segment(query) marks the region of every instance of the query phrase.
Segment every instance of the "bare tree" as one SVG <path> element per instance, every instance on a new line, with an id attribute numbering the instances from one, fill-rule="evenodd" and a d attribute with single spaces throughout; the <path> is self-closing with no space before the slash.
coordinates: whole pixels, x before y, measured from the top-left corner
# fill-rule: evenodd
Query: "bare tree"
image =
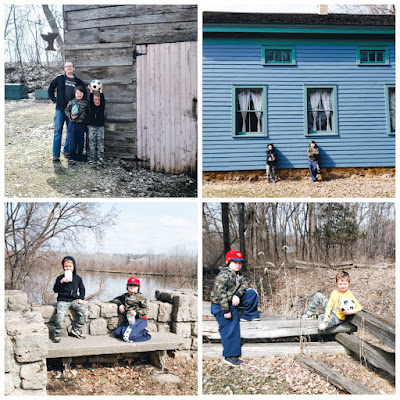
<path id="1" fill-rule="evenodd" d="M 110 227 L 116 222 L 116 214 L 114 210 L 105 214 L 101 212 L 99 204 L 93 203 L 5 203 L 5 253 L 6 289 L 21 289 L 33 275 L 40 274 L 40 261 L 48 251 L 63 249 L 66 245 L 70 248 L 84 245 L 83 233 L 94 234 L 97 240 L 101 241 L 106 228 Z"/>
<path id="2" fill-rule="evenodd" d="M 229 227 L 229 204 L 227 203 L 221 203 L 222 224 L 223 228 L 224 249 L 224 252 L 227 253 L 231 248 L 230 238 Z"/>

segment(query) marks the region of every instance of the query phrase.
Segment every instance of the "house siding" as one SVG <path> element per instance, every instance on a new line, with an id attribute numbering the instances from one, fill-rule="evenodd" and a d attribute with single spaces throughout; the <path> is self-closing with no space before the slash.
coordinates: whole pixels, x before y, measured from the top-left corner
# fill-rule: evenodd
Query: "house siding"
<path id="1" fill-rule="evenodd" d="M 385 84 L 395 83 L 395 53 L 392 37 L 379 40 L 330 39 L 319 36 L 314 39 L 300 38 L 298 42 L 275 36 L 267 36 L 252 38 L 209 38 L 205 36 L 203 48 L 203 171 L 249 170 L 265 168 L 267 143 L 273 143 L 277 151 L 278 168 L 307 168 L 309 164 L 306 153 L 310 139 L 315 140 L 320 148 L 321 167 L 390 167 L 395 165 L 395 136 L 387 134 L 387 119 L 385 97 Z M 232 137 L 232 85 L 264 85 L 267 90 L 267 137 Z M 337 86 L 338 135 L 333 136 L 315 135 L 305 135 L 304 86 L 308 84 L 328 84 Z M 295 45 L 297 66 L 262 66 L 261 45 Z M 390 64 L 386 66 L 357 66 L 357 46 L 388 46 Z"/>

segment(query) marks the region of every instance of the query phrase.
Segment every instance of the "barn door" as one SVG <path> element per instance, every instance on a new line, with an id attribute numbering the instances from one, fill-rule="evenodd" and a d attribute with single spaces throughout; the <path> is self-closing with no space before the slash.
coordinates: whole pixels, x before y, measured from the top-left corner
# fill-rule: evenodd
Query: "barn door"
<path id="1" fill-rule="evenodd" d="M 197 139 L 197 42 L 179 42 L 136 46 L 137 88 L 137 129 L 138 159 L 146 160 L 151 170 L 169 173 L 185 173 L 194 174 L 196 169 Z"/>

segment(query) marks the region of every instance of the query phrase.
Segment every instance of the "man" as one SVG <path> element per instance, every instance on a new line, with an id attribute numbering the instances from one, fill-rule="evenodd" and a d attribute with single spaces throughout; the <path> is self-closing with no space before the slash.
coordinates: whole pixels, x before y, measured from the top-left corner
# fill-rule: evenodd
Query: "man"
<path id="1" fill-rule="evenodd" d="M 74 75 L 75 68 L 73 61 L 65 61 L 64 68 L 65 74 L 57 76 L 51 83 L 48 89 L 48 97 L 56 104 L 56 108 L 54 120 L 53 156 L 53 161 L 58 162 L 60 156 L 62 136 L 62 132 L 64 124 L 66 121 L 67 129 L 67 133 L 64 148 L 64 156 L 68 158 L 68 132 L 69 120 L 66 116 L 64 111 L 68 102 L 74 98 L 74 88 L 77 86 L 85 87 L 84 82 Z"/>

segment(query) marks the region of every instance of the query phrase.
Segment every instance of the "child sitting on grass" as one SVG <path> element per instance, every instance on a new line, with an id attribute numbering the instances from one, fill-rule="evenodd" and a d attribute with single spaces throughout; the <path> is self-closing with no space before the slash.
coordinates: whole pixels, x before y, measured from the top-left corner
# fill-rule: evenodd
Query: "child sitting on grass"
<path id="1" fill-rule="evenodd" d="M 258 300 L 258 293 L 253 289 L 248 289 L 247 283 L 239 272 L 244 261 L 242 254 L 238 251 L 232 250 L 227 253 L 225 257 L 226 266 L 220 268 L 220 271 L 215 280 L 211 296 L 211 312 L 217 320 L 223 348 L 223 361 L 227 364 L 233 366 L 239 366 L 242 362 L 239 358 L 241 354 L 240 325 L 239 320 L 244 322 L 255 320 L 260 320 L 259 314 L 257 310 Z M 239 312 L 239 307 L 243 308 L 240 316 Z"/>
<path id="2" fill-rule="evenodd" d="M 319 292 L 315 294 L 309 304 L 306 314 L 301 317 L 306 318 L 311 318 L 318 305 L 321 305 L 325 313 L 318 316 L 318 328 L 320 331 L 331 328 L 343 322 L 347 315 L 352 315 L 362 310 L 361 306 L 349 289 L 350 285 L 350 278 L 348 273 L 344 271 L 340 271 L 336 276 L 336 283 L 337 287 L 331 294 L 329 299 L 321 293 Z M 341 310 L 341 304 L 345 299 L 354 301 L 354 308 L 350 310 L 344 311 Z"/>
<path id="3" fill-rule="evenodd" d="M 121 338 L 126 342 L 137 342 L 149 340 L 151 337 L 146 329 L 147 325 L 147 317 L 148 307 L 146 298 L 139 292 L 140 288 L 140 280 L 134 277 L 130 277 L 127 282 L 127 292 L 110 301 L 118 305 L 118 311 L 122 314 L 124 314 L 126 318 L 125 322 L 114 331 L 114 337 Z"/>

